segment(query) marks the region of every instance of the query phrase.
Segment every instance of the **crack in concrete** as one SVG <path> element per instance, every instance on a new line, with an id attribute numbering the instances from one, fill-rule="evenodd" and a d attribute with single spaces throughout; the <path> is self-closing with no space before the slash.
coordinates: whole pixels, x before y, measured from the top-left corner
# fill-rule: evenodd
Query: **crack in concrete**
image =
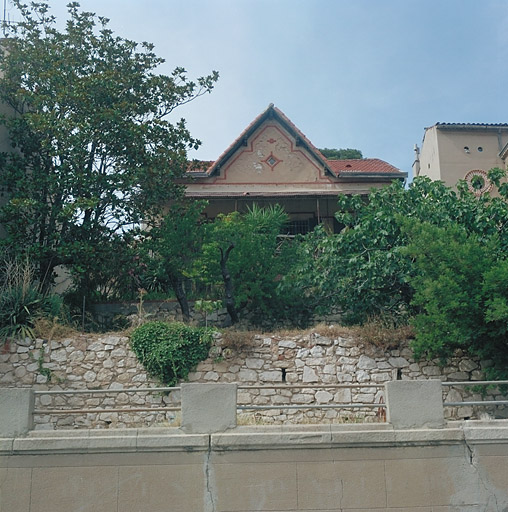
<path id="1" fill-rule="evenodd" d="M 204 512 L 215 512 L 216 510 L 215 496 L 214 493 L 213 470 L 211 466 L 211 454 L 212 450 L 211 443 L 211 435 L 208 438 L 208 448 L 205 455 L 204 466 L 205 485 L 204 508 Z"/>
<path id="2" fill-rule="evenodd" d="M 467 433 L 462 426 L 464 444 L 466 452 L 466 459 L 471 467 L 473 468 L 476 475 L 478 483 L 484 490 L 487 500 L 485 506 L 485 512 L 506 512 L 507 509 L 500 510 L 498 502 L 496 489 L 492 488 L 487 479 L 487 482 L 478 463 L 478 458 L 474 447 L 470 445 L 467 438 Z M 491 508 L 492 504 L 494 508 Z"/>

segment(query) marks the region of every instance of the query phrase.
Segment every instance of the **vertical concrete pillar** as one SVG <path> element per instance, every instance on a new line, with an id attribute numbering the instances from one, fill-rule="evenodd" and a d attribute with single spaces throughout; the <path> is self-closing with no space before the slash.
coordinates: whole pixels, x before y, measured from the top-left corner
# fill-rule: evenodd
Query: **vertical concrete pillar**
<path id="1" fill-rule="evenodd" d="M 401 380 L 399 381 L 390 381 L 385 384 L 385 389 L 387 409 L 387 421 L 392 424 L 395 428 L 438 428 L 444 426 L 444 417 L 441 380 Z"/>
<path id="2" fill-rule="evenodd" d="M 33 428 L 34 391 L 29 388 L 0 388 L 0 437 L 15 437 L 26 433 Z"/>
<path id="3" fill-rule="evenodd" d="M 237 384 L 217 384 L 183 383 L 181 387 L 182 413 L 182 429 L 187 433 L 193 433 L 208 434 L 227 430 L 236 427 L 237 395 Z"/>

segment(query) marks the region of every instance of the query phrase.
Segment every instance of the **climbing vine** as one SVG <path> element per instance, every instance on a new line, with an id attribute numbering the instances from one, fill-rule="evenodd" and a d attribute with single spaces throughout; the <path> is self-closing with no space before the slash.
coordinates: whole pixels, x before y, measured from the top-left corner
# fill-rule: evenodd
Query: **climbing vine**
<path id="1" fill-rule="evenodd" d="M 201 361 L 207 357 L 213 337 L 213 330 L 206 328 L 191 327 L 181 323 L 168 323 L 157 321 L 147 323 L 134 330 L 130 340 L 132 348 L 137 357 L 149 374 L 157 378 L 162 382 L 170 386 L 177 384 L 181 380 L 185 380 L 192 369 Z"/>

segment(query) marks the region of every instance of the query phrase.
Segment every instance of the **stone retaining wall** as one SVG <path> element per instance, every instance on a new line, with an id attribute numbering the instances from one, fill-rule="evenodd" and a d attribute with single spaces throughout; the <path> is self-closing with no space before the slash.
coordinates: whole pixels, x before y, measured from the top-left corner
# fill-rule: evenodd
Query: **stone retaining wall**
<path id="1" fill-rule="evenodd" d="M 248 339 L 244 336 L 237 340 L 230 333 L 228 341 L 218 337 L 207 360 L 201 363 L 189 377 L 192 382 L 237 382 L 241 386 L 259 386 L 253 389 L 239 388 L 238 399 L 239 405 L 293 405 L 347 403 L 379 404 L 384 402 L 382 384 L 388 380 L 428 378 L 457 381 L 477 381 L 483 378 L 482 370 L 490 363 L 472 360 L 459 353 L 443 368 L 434 361 L 414 362 L 409 347 L 385 350 L 359 341 L 348 335 L 326 335 L 326 332 L 295 335 L 256 335 Z M 105 389 L 120 390 L 160 385 L 148 376 L 130 349 L 127 336 L 110 334 L 106 335 L 80 335 L 59 341 L 30 340 L 5 346 L 0 357 L 0 387 L 32 387 L 37 390 L 82 389 Z M 178 414 L 172 412 L 130 413 L 37 414 L 35 418 L 37 429 L 171 425 L 178 421 Z M 89 408 L 139 406 L 176 406 L 179 402 L 179 391 L 167 395 L 139 393 L 133 395 L 122 393 L 107 395 L 38 395 L 35 409 L 64 408 Z M 383 420 L 382 408 L 370 409 L 308 409 L 264 410 L 242 415 L 240 423 L 294 423 L 326 421 L 331 422 L 358 421 L 366 416 L 369 421 Z M 465 397 L 481 399 L 479 394 L 461 387 L 446 390 L 446 401 L 460 401 Z M 472 418 L 476 413 L 470 406 L 448 409 L 448 418 Z M 361 388 L 332 388 L 338 384 L 362 385 Z M 259 388 L 270 385 L 287 385 L 285 389 Z M 486 398 L 502 398 L 491 391 Z M 309 387 L 291 387 L 299 384 Z"/>

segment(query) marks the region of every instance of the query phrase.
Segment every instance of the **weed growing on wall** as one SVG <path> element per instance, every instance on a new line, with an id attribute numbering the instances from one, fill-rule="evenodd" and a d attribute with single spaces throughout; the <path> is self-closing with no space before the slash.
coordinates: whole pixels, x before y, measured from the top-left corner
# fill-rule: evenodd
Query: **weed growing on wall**
<path id="1" fill-rule="evenodd" d="M 213 330 L 206 328 L 191 327 L 181 323 L 168 323 L 156 321 L 147 323 L 135 329 L 132 334 L 130 340 L 132 348 L 138 359 L 143 365 L 147 372 L 169 386 L 175 385 L 181 380 L 185 380 L 190 372 L 201 361 L 207 358 L 213 337 Z"/>

